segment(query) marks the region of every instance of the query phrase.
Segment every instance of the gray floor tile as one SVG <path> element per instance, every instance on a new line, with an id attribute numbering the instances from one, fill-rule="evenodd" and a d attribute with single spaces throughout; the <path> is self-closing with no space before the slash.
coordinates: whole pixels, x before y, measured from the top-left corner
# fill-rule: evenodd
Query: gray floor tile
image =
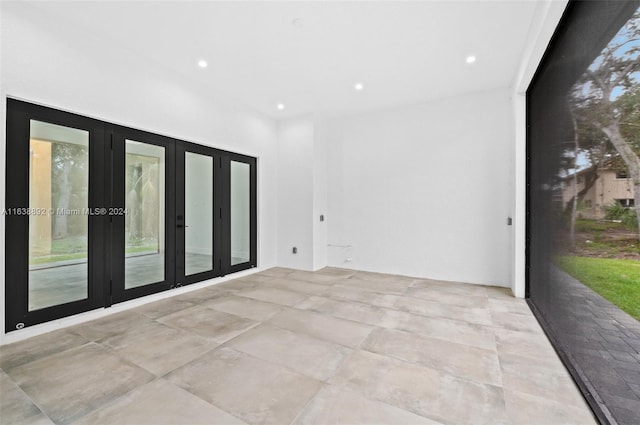
<path id="1" fill-rule="evenodd" d="M 161 376 L 183 365 L 219 345 L 219 343 L 184 332 L 157 322 L 152 322 L 146 326 L 134 328 L 131 331 L 112 336 L 100 341 L 104 345 L 110 347 L 120 356 L 142 367 L 158 376 Z"/>
<path id="2" fill-rule="evenodd" d="M 362 303 L 341 301 L 323 298 L 314 298 L 307 304 L 298 304 L 296 308 L 302 308 L 344 319 L 371 325 L 381 325 L 385 316 L 386 310 L 382 308 Z"/>
<path id="3" fill-rule="evenodd" d="M 234 290 L 222 285 L 216 285 L 188 292 L 176 296 L 171 299 L 173 299 L 181 302 L 185 302 L 193 304 L 201 304 L 208 301 L 226 296 L 235 292 Z"/>
<path id="4" fill-rule="evenodd" d="M 511 289 L 509 288 L 493 286 L 487 286 L 486 289 L 487 295 L 489 299 L 510 300 L 516 300 L 525 301 L 514 297 Z"/>
<path id="5" fill-rule="evenodd" d="M 196 306 L 158 319 L 158 321 L 170 326 L 211 340 L 221 344 L 252 328 L 258 324 L 258 322 L 230 314 L 217 311 L 199 306 Z"/>
<path id="6" fill-rule="evenodd" d="M 412 313 L 432 317 L 439 317 L 456 320 L 465 321 L 471 323 L 492 326 L 492 321 L 490 311 L 485 308 L 463 307 L 455 305 L 438 303 L 439 302 L 405 296 L 398 299 L 392 307 L 396 309 Z"/>
<path id="7" fill-rule="evenodd" d="M 310 296 L 302 301 L 292 306 L 298 309 L 309 310 L 315 311 L 320 308 L 323 304 L 329 300 L 329 297 L 317 296 Z"/>
<path id="8" fill-rule="evenodd" d="M 255 286 L 260 283 L 267 282 L 273 279 L 275 276 L 268 275 L 263 273 L 256 273 L 252 274 L 230 281 L 224 283 L 221 285 L 226 285 L 231 282 L 242 282 L 242 285 L 247 285 L 250 283 Z M 277 276 L 280 277 L 282 276 Z"/>
<path id="9" fill-rule="evenodd" d="M 144 305 L 138 309 L 138 312 L 151 319 L 156 319 L 194 306 L 195 303 L 186 301 L 178 300 L 174 298 L 169 298 Z"/>
<path id="10" fill-rule="evenodd" d="M 151 323 L 151 319 L 140 314 L 136 311 L 130 311 L 123 312 L 114 314 L 73 327 L 71 331 L 80 335 L 89 340 L 95 341 L 124 332 L 136 327 L 141 327 Z"/>
<path id="11" fill-rule="evenodd" d="M 88 344 L 46 357 L 12 369 L 8 374 L 39 407 L 56 423 L 67 424 L 77 420 L 91 411 L 112 401 L 138 386 L 151 380 L 155 377 L 150 373 L 125 361 L 109 350 L 95 343 Z"/>
<path id="12" fill-rule="evenodd" d="M 367 291 L 390 295 L 402 295 L 407 289 L 413 280 L 399 279 L 393 276 L 387 276 L 387 278 L 378 277 L 374 278 L 366 277 L 372 275 L 361 275 L 360 273 L 356 273 L 355 275 L 347 279 L 341 279 L 335 283 L 345 287 L 347 287 L 358 289 L 363 291 Z"/>
<path id="13" fill-rule="evenodd" d="M 489 297 L 488 304 L 489 310 L 492 312 L 496 312 L 513 313 L 526 315 L 531 316 L 531 311 L 529 307 L 524 299 L 518 299 L 513 297 L 509 298 L 495 298 Z"/>
<path id="14" fill-rule="evenodd" d="M 223 312 L 257 321 L 264 321 L 277 314 L 284 308 L 281 305 L 257 300 L 245 297 L 232 295 L 204 302 L 201 306 Z"/>
<path id="15" fill-rule="evenodd" d="M 592 421 L 588 408 L 545 335 L 541 331 L 524 301 L 513 298 L 507 289 L 332 268 L 311 272 L 277 268 L 218 284 L 0 348 L 0 364 L 8 373 L 1 378 L 0 421 L 4 423 L 92 423 L 152 424 L 172 423 L 325 424 L 422 423 L 431 424 L 576 423 Z M 636 339 L 606 317 L 595 317 L 604 323 L 585 328 L 570 341 L 585 362 L 607 362 L 611 374 L 594 367 L 591 380 L 610 388 L 609 402 L 619 418 L 632 418 L 639 387 L 628 365 L 640 357 L 634 347 Z M 577 327 L 573 322 L 561 326 Z"/>
<path id="16" fill-rule="evenodd" d="M 326 289 L 323 295 L 332 298 L 359 302 L 381 307 L 392 307 L 400 299 L 400 295 L 393 295 L 375 292 L 376 291 L 368 291 L 355 287 L 337 284 Z"/>
<path id="17" fill-rule="evenodd" d="M 313 273 L 315 274 L 333 277 L 338 278 L 347 278 L 353 276 L 358 271 L 349 269 L 333 267 L 326 267 Z"/>
<path id="18" fill-rule="evenodd" d="M 331 285 L 336 280 L 341 278 L 342 276 L 331 273 L 326 274 L 306 271 L 301 271 L 299 270 L 287 276 L 288 278 L 300 281 L 305 281 L 313 283 L 327 285 Z"/>
<path id="19" fill-rule="evenodd" d="M 551 357 L 555 358 L 556 354 L 551 344 L 545 336 L 528 332 L 523 332 L 500 328 L 492 328 L 496 338 L 497 348 L 499 353 L 515 354 L 535 359 Z"/>
<path id="20" fill-rule="evenodd" d="M 515 425 L 529 425 L 533 424 L 558 425 L 595 425 L 598 423 L 593 416 L 589 408 L 584 404 L 581 408 L 557 402 L 553 400 L 515 391 L 504 389 L 504 396 L 510 421 Z"/>
<path id="21" fill-rule="evenodd" d="M 488 303 L 488 298 L 485 296 L 471 295 L 467 295 L 460 293 L 453 293 L 433 288 L 418 288 L 412 287 L 407 290 L 406 295 L 412 297 L 433 301 L 445 304 L 450 304 L 463 307 L 480 308 L 486 308 Z"/>
<path id="22" fill-rule="evenodd" d="M 412 282 L 411 287 L 412 288 L 430 289 L 436 291 L 440 291 L 446 293 L 456 294 L 468 296 L 469 295 L 483 297 L 487 297 L 487 290 L 485 286 L 481 285 L 469 284 L 445 281 L 426 279 L 418 279 Z"/>
<path id="23" fill-rule="evenodd" d="M 451 375 L 428 368 L 411 364 L 376 354 L 362 351 L 355 351 L 332 380 L 332 384 L 345 385 L 369 398 L 381 401 L 440 422 L 458 424 L 466 423 L 498 425 L 508 423 L 502 391 L 499 387 L 482 384 L 458 378 Z"/>
<path id="24" fill-rule="evenodd" d="M 584 400 L 581 393 L 573 382 L 570 375 L 559 361 L 555 362 L 534 361 L 530 358 L 511 354 L 503 354 L 499 355 L 502 374 L 503 388 L 536 396 L 549 398 L 563 404 L 584 407 Z"/>
<path id="25" fill-rule="evenodd" d="M 288 306 L 292 306 L 301 302 L 308 297 L 307 295 L 282 289 L 265 287 L 257 287 L 254 289 L 250 289 L 239 292 L 238 295 L 263 301 Z"/>
<path id="26" fill-rule="evenodd" d="M 275 278 L 266 283 L 261 287 L 268 287 L 277 288 L 300 293 L 313 295 L 322 293 L 327 290 L 327 285 L 320 284 L 303 281 L 295 280 L 288 278 Z"/>
<path id="27" fill-rule="evenodd" d="M 183 389 L 172 384 L 165 380 L 160 379 L 149 383 L 135 389 L 107 407 L 98 410 L 86 416 L 74 425 L 101 425 L 120 424 L 143 425 L 174 425 L 178 424 L 199 425 L 220 424 L 239 425 L 246 424 L 241 420 L 220 409 Z"/>
<path id="28" fill-rule="evenodd" d="M 289 275 L 294 272 L 295 272 L 295 269 L 286 268 L 282 267 L 274 267 L 263 271 L 258 274 L 271 277 L 285 277 Z"/>
<path id="29" fill-rule="evenodd" d="M 340 365 L 346 356 L 351 352 L 348 348 L 302 334 L 267 325 L 261 325 L 249 331 L 229 342 L 226 346 L 246 353 L 261 359 L 283 366 L 310 377 L 323 381 L 329 378 Z"/>
<path id="30" fill-rule="evenodd" d="M 386 328 L 397 329 L 415 333 L 423 336 L 442 339 L 444 340 L 496 351 L 496 344 L 494 334 L 491 328 L 484 326 L 467 322 L 436 317 L 428 317 L 395 310 L 386 310 L 384 320 L 381 325 Z"/>
<path id="31" fill-rule="evenodd" d="M 376 329 L 362 345 L 362 349 L 431 368 L 469 380 L 498 386 L 502 385 L 502 382 L 497 352 L 432 338 L 427 338 L 403 331 L 384 329 Z"/>
<path id="32" fill-rule="evenodd" d="M 375 424 L 407 424 L 440 425 L 440 423 L 435 421 L 382 402 L 368 399 L 357 393 L 344 387 L 329 385 L 322 388 L 306 408 L 294 422 L 295 425 L 328 424 L 368 425 Z"/>
<path id="33" fill-rule="evenodd" d="M 228 348 L 222 348 L 212 351 L 199 359 L 169 374 L 167 379 L 171 382 L 250 424 L 287 424 L 293 421 L 298 414 L 321 387 L 321 382 L 274 364 Z"/>
<path id="34" fill-rule="evenodd" d="M 53 423 L 13 381 L 2 371 L 0 371 L 0 423 L 6 424 L 43 425 Z"/>
<path id="35" fill-rule="evenodd" d="M 22 341 L 0 347 L 0 369 L 9 370 L 17 366 L 60 352 L 86 344 L 89 340 L 68 330 L 60 330 Z"/>
<path id="36" fill-rule="evenodd" d="M 531 315 L 525 315 L 517 313 L 507 312 L 500 312 L 492 311 L 491 315 L 492 315 L 493 326 L 517 331 L 530 332 L 539 334 L 543 334 L 542 328 L 535 318 Z"/>
<path id="37" fill-rule="evenodd" d="M 306 334 L 314 337 L 346 346 L 351 348 L 359 346 L 362 342 L 369 334 L 373 328 L 372 326 L 320 314 L 314 312 L 295 309 L 286 309 L 270 319 L 268 323 L 281 328 Z"/>
<path id="38" fill-rule="evenodd" d="M 363 271 L 356 271 L 349 279 L 354 279 L 367 281 L 374 282 L 384 282 L 390 284 L 390 286 L 406 287 L 410 286 L 415 279 L 410 277 L 399 275 L 395 275 L 382 273 Z"/>

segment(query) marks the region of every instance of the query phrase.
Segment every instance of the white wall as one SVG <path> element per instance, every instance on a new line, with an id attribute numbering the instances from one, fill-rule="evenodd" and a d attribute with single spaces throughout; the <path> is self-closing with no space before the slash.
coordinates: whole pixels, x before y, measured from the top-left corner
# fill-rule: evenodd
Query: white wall
<path id="1" fill-rule="evenodd" d="M 506 223 L 511 203 L 509 165 L 513 135 L 509 92 L 506 88 L 462 96 L 414 106 L 332 120 L 332 145 L 329 149 L 329 244 L 351 246 L 353 248 L 329 247 L 329 263 L 334 266 L 439 279 L 492 285 L 509 286 L 510 230 Z"/>
<path id="2" fill-rule="evenodd" d="M 220 148 L 259 157 L 258 184 L 259 268 L 276 266 L 277 244 L 277 127 L 274 121 L 258 113 L 208 92 L 202 87 L 191 84 L 189 80 L 129 52 L 125 46 L 118 46 L 59 18 L 42 16 L 32 13 L 33 6 L 23 2 L 2 2 L 1 28 L 0 125 L 0 191 L 0 209 L 5 207 L 6 96 L 14 97 L 94 117 L 108 121 Z M 0 255 L 0 276 L 4 282 L 4 255 Z M 0 220 L 0 237 L 4 246 L 4 220 Z M 0 329 L 4 330 L 4 310 L 0 314 Z M 56 324 L 40 327 L 52 330 Z M 4 288 L 0 305 L 4 308 Z"/>
<path id="3" fill-rule="evenodd" d="M 314 258 L 314 241 L 313 228 L 311 221 L 313 215 L 314 171 L 313 159 L 314 151 L 314 123 L 313 116 L 305 116 L 298 118 L 281 120 L 278 124 L 278 262 L 279 266 L 308 270 L 313 270 Z M 292 252 L 293 246 L 297 248 L 297 255 Z"/>

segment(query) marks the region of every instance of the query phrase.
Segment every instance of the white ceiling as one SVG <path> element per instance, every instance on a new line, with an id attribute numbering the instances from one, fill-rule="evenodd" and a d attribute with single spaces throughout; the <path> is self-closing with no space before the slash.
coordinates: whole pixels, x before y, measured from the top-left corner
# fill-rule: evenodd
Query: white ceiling
<path id="1" fill-rule="evenodd" d="M 514 80 L 538 1 L 505 1 L 321 1 L 255 2 L 233 1 L 162 1 L 148 2 L 134 1 L 40 2 L 35 5 L 44 13 L 60 16 L 94 29 L 106 42 L 119 44 L 159 66 L 167 68 L 226 97 L 231 97 L 275 118 L 287 117 L 316 112 L 339 115 L 410 104 L 480 90 L 509 86 Z M 464 58 L 472 54 L 478 57 L 476 63 L 468 65 Z M 355 82 L 363 82 L 365 89 L 359 92 L 353 89 Z M 209 62 L 205 70 L 197 66 L 199 58 Z M 279 102 L 286 106 L 282 112 L 275 107 Z M 302 20 L 302 27 L 292 24 L 296 19 Z"/>

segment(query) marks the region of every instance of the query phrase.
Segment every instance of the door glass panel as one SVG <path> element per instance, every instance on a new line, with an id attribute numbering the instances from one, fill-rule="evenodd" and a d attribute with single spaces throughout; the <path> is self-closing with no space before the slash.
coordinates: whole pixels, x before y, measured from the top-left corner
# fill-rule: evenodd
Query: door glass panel
<path id="1" fill-rule="evenodd" d="M 185 275 L 189 275 L 212 270 L 213 266 L 213 164 L 213 158 L 209 156 L 186 152 L 185 157 Z"/>
<path id="2" fill-rule="evenodd" d="M 250 165 L 242 162 L 231 161 L 230 165 L 231 201 L 230 207 L 231 215 L 231 265 L 241 264 L 250 261 Z"/>
<path id="3" fill-rule="evenodd" d="M 125 290 L 149 284 L 165 281 L 165 147 L 129 140 L 125 140 L 125 147 Z"/>
<path id="4" fill-rule="evenodd" d="M 88 298 L 88 199 L 89 177 L 89 135 L 87 131 L 36 121 L 30 119 L 29 214 L 29 258 L 28 303 L 30 311 Z"/>

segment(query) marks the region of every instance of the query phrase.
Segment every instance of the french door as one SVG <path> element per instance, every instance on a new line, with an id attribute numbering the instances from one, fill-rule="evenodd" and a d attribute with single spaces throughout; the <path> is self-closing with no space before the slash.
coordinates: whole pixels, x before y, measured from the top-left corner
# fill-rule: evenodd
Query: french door
<path id="1" fill-rule="evenodd" d="M 15 100 L 7 99 L 7 176 L 5 221 L 6 225 L 5 258 L 6 332 L 182 286 L 256 266 L 256 159 L 252 158 Z"/>
<path id="2" fill-rule="evenodd" d="M 178 238 L 176 254 L 176 285 L 179 286 L 226 274 L 226 268 L 222 265 L 223 223 L 221 212 L 222 204 L 222 192 L 221 153 L 213 149 L 192 143 L 180 142 L 177 146 L 177 162 L 179 194 L 176 199 L 177 215 L 176 231 Z"/>
<path id="3" fill-rule="evenodd" d="M 175 282 L 175 259 L 174 250 L 176 233 L 175 228 L 175 144 L 172 139 L 127 128 L 115 127 L 110 134 L 112 146 L 112 183 L 111 194 L 112 198 L 110 250 L 111 265 L 110 296 L 107 303 L 122 301 L 169 289 Z"/>

